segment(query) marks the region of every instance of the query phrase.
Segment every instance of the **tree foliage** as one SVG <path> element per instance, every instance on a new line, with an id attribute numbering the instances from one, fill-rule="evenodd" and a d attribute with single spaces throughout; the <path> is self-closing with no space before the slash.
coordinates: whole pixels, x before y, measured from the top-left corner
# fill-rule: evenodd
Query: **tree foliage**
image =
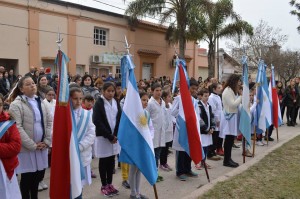
<path id="1" fill-rule="evenodd" d="M 171 43 L 179 43 L 179 51 L 180 57 L 184 57 L 186 45 L 186 41 L 193 40 L 188 34 L 190 25 L 191 10 L 199 9 L 200 5 L 208 0 L 135 0 L 129 4 L 125 12 L 125 15 L 129 15 L 129 20 L 131 24 L 137 24 L 139 18 L 149 16 L 155 17 L 159 17 L 161 25 L 162 24 L 169 21 L 169 26 L 166 35 L 166 39 Z"/>
<path id="2" fill-rule="evenodd" d="M 300 3 L 295 0 L 292 0 L 288 3 L 290 3 L 290 5 L 295 9 L 291 11 L 290 14 L 297 16 L 297 18 L 300 22 Z M 300 34 L 300 26 L 298 26 L 297 29 Z"/>
<path id="3" fill-rule="evenodd" d="M 192 21 L 191 30 L 191 36 L 199 40 L 203 40 L 207 42 L 209 47 L 208 52 L 208 58 L 209 76 L 214 77 L 215 75 L 215 67 L 216 43 L 217 39 L 224 38 L 236 38 L 240 39 L 242 35 L 253 35 L 253 27 L 247 22 L 241 19 L 241 18 L 233 9 L 233 5 L 231 0 L 219 0 L 216 2 L 209 1 L 211 2 L 202 5 L 200 12 L 196 10 L 192 16 L 194 17 Z"/>
<path id="4" fill-rule="evenodd" d="M 281 29 L 270 27 L 266 21 L 260 20 L 259 24 L 255 28 L 254 26 L 253 35 L 244 36 L 241 38 L 237 38 L 233 39 L 231 43 L 227 43 L 227 47 L 231 49 L 232 53 L 231 56 L 237 60 L 241 60 L 241 58 L 245 53 L 249 58 L 250 61 L 249 66 L 257 66 L 258 62 L 260 58 L 266 60 L 267 60 L 267 56 L 271 57 L 275 57 L 275 55 L 271 56 L 269 52 L 274 52 L 284 44 L 288 39 L 287 35 L 281 34 Z"/>

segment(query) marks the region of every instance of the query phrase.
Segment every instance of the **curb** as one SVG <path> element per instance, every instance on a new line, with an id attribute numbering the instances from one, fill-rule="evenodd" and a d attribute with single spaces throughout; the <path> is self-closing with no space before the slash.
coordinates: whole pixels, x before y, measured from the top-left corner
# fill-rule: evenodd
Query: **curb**
<path id="1" fill-rule="evenodd" d="M 252 166 L 261 160 L 267 155 L 276 149 L 280 147 L 284 144 L 295 138 L 296 136 L 300 135 L 300 132 L 296 132 L 296 133 L 292 135 L 287 139 L 283 140 L 285 141 L 280 142 L 261 153 L 257 155 L 251 160 L 242 165 L 235 169 L 213 180 L 209 183 L 204 185 L 200 188 L 194 191 L 190 194 L 183 198 L 184 199 L 196 199 L 198 198 L 214 187 L 218 182 L 222 182 L 231 178 L 232 177 L 237 175 L 245 171 L 251 166 Z"/>

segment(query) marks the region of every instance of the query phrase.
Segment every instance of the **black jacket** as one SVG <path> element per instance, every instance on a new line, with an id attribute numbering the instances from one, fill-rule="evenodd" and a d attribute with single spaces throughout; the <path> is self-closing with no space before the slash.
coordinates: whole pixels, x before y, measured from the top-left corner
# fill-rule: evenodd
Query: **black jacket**
<path id="1" fill-rule="evenodd" d="M 114 129 L 114 132 L 112 132 L 109 124 L 107 119 L 104 105 L 104 101 L 100 96 L 93 107 L 93 122 L 96 128 L 96 136 L 102 136 L 110 141 L 114 140 L 114 136 L 117 136 L 118 132 L 119 125 L 122 111 L 120 106 L 119 103 L 117 103 L 118 111 L 116 118 L 116 125 Z"/>
<path id="2" fill-rule="evenodd" d="M 201 134 L 208 134 L 209 131 L 207 131 L 208 125 L 208 115 L 206 113 L 205 108 L 202 102 L 200 101 L 199 100 L 199 105 L 201 121 L 200 122 L 200 126 Z M 215 129 L 215 123 L 214 116 L 212 112 L 211 106 L 209 106 L 210 122 L 210 126 L 209 130 L 211 129 Z"/>

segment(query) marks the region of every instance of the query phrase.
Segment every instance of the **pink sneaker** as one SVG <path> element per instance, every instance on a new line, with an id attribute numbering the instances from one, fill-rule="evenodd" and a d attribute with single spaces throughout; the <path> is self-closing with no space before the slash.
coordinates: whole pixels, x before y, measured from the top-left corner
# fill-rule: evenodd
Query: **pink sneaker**
<path id="1" fill-rule="evenodd" d="M 111 194 L 111 196 L 117 195 L 119 192 L 117 189 L 116 190 L 112 184 L 107 185 L 108 187 L 108 189 Z"/>
<path id="2" fill-rule="evenodd" d="M 110 192 L 109 193 L 108 185 L 104 186 L 101 187 L 101 192 L 104 196 L 108 196 L 108 197 L 112 196 Z"/>
<path id="3" fill-rule="evenodd" d="M 165 164 L 165 167 L 170 171 L 174 170 L 167 164 Z"/>

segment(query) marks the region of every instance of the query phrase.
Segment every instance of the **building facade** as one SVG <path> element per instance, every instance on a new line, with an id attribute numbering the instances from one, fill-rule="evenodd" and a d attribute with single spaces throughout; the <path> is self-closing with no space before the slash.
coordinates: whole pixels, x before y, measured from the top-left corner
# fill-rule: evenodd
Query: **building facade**
<path id="1" fill-rule="evenodd" d="M 30 66 L 38 67 L 51 67 L 51 73 L 55 73 L 56 67 L 54 63 L 58 48 L 56 43 L 58 30 L 60 32 L 63 40 L 61 49 L 67 54 L 70 59 L 68 66 L 69 72 L 73 75 L 78 74 L 82 75 L 86 72 L 92 74 L 101 75 L 111 73 L 117 76 L 120 72 L 120 59 L 126 51 L 124 47 L 125 43 L 125 36 L 131 45 L 130 52 L 133 56 L 133 59 L 136 66 L 135 72 L 138 79 L 148 79 L 152 76 L 170 76 L 172 79 L 175 69 L 173 64 L 174 54 L 174 49 L 165 39 L 166 28 L 158 25 L 147 22 L 140 22 L 137 28 L 130 27 L 123 15 L 113 13 L 80 5 L 56 0 L 33 0 L 29 1 L 25 0 L 2 0 L 0 3 L 0 44 L 2 47 L 0 50 L 0 65 L 4 65 L 6 69 L 14 69 L 17 74 L 24 74 L 28 72 Z M 187 67 L 189 75 L 196 78 L 199 76 L 206 77 L 207 69 L 207 55 L 201 51 L 196 43 L 189 41 L 186 45 L 186 55 Z"/>

